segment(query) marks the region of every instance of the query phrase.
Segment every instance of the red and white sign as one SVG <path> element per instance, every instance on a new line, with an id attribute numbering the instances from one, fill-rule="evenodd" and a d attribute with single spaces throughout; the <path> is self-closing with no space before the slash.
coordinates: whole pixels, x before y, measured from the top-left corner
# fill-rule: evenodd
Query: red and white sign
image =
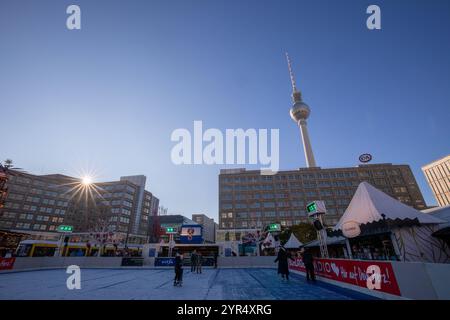
<path id="1" fill-rule="evenodd" d="M 0 258 L 0 270 L 8 270 L 12 269 L 15 261 L 15 258 Z"/>
<path id="2" fill-rule="evenodd" d="M 370 261 L 335 259 L 325 259 L 319 258 L 314 260 L 315 273 L 319 276 L 329 279 L 354 285 L 399 296 L 401 295 L 400 291 L 392 266 L 390 262 Z M 293 261 L 289 261 L 289 269 L 296 271 L 305 272 L 306 270 L 302 261 L 299 257 Z M 379 275 L 375 275 L 369 272 L 374 269 L 378 270 L 379 267 Z M 378 282 L 378 285 L 371 285 L 373 282 Z"/>

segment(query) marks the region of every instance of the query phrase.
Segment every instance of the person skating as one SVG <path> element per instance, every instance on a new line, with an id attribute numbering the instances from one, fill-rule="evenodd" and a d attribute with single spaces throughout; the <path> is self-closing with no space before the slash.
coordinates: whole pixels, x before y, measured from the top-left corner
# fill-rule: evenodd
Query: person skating
<path id="1" fill-rule="evenodd" d="M 218 253 L 216 250 L 214 253 L 214 268 L 217 268 L 218 264 Z"/>
<path id="2" fill-rule="evenodd" d="M 203 258 L 201 252 L 198 252 L 197 255 L 197 261 L 196 268 L 197 274 L 200 273 L 202 273 L 202 268 Z"/>
<path id="3" fill-rule="evenodd" d="M 197 252 L 198 251 L 194 250 L 191 255 L 191 260 L 190 258 L 191 266 L 191 271 L 192 273 L 196 271 L 197 263 Z"/>
<path id="4" fill-rule="evenodd" d="M 281 274 L 283 279 L 289 280 L 289 274 L 288 259 L 294 260 L 282 245 L 281 247 L 280 245 L 277 257 L 274 262 L 278 262 L 278 274 Z"/>
<path id="5" fill-rule="evenodd" d="M 308 251 L 310 250 L 305 249 L 302 254 L 302 261 L 305 267 L 306 271 L 306 276 L 308 283 L 311 279 L 314 282 L 316 282 L 314 268 L 314 263 L 313 265 L 314 260 L 313 255 Z"/>
<path id="6" fill-rule="evenodd" d="M 175 273 L 174 286 L 182 286 L 183 270 L 182 266 L 183 264 L 183 255 L 177 252 L 176 254 L 175 261 L 175 267 L 174 265 Z"/>

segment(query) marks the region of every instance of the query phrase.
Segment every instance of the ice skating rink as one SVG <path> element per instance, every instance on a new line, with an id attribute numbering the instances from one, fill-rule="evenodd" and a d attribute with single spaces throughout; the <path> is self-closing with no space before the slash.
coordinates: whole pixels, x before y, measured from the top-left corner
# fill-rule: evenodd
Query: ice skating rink
<path id="1" fill-rule="evenodd" d="M 188 268 L 184 269 L 183 287 L 173 287 L 174 270 L 170 269 L 81 269 L 81 290 L 68 290 L 65 282 L 69 276 L 64 269 L 29 271 L 10 273 L 0 273 L 0 300 L 11 299 L 96 299 L 107 300 L 111 299 L 182 300 L 208 300 L 212 299 L 241 300 L 335 300 L 374 299 L 369 296 L 357 292 L 320 282 L 316 284 L 309 284 L 303 276 L 291 273 L 291 278 L 289 282 L 283 281 L 279 278 L 275 269 L 253 268 L 243 269 L 204 269 L 202 274 L 192 274 Z"/>

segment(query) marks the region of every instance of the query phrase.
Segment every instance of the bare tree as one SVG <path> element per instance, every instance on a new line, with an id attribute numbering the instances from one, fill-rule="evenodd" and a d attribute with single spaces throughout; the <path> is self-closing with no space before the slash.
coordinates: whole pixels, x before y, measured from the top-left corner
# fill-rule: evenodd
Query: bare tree
<path id="1" fill-rule="evenodd" d="M 0 209 L 3 208 L 8 194 L 8 188 L 7 183 L 11 176 L 14 176 L 23 173 L 21 168 L 15 168 L 11 159 L 6 159 L 2 164 L 0 161 Z"/>

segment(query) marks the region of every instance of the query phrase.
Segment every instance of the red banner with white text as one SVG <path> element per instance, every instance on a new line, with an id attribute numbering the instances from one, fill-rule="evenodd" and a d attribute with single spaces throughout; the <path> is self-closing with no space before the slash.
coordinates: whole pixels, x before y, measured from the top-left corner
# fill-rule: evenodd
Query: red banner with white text
<path id="1" fill-rule="evenodd" d="M 15 261 L 15 258 L 0 258 L 0 270 L 8 270 L 12 269 Z"/>
<path id="2" fill-rule="evenodd" d="M 335 259 L 326 259 L 318 258 L 314 260 L 314 267 L 316 275 L 329 279 L 346 283 L 374 290 L 400 296 L 401 294 L 392 266 L 390 262 L 353 260 Z M 305 272 L 304 264 L 300 258 L 295 258 L 295 261 L 289 261 L 289 267 L 291 270 Z"/>

